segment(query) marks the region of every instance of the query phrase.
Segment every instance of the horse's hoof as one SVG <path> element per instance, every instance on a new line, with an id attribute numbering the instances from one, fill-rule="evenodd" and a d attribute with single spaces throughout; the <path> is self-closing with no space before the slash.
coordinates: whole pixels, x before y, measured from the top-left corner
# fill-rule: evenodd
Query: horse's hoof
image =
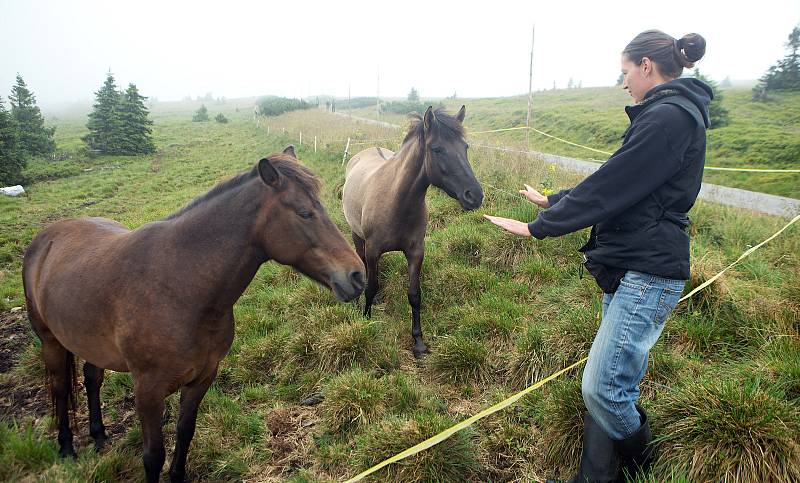
<path id="1" fill-rule="evenodd" d="M 105 447 L 108 440 L 107 436 L 103 435 L 96 438 L 95 439 L 95 451 L 97 452 L 101 452 L 104 448 Z"/>
<path id="2" fill-rule="evenodd" d="M 72 445 L 62 447 L 59 452 L 59 456 L 62 458 L 66 458 L 70 457 L 74 459 L 77 459 L 77 454 L 76 454 Z"/>
<path id="3" fill-rule="evenodd" d="M 416 360 L 417 359 L 421 359 L 426 355 L 430 353 L 430 351 L 427 346 L 423 345 L 421 347 L 415 346 L 412 352 Z"/>
<path id="4" fill-rule="evenodd" d="M 171 470 L 169 473 L 169 477 L 170 483 L 181 483 L 185 482 L 185 474 L 183 474 L 173 473 Z"/>

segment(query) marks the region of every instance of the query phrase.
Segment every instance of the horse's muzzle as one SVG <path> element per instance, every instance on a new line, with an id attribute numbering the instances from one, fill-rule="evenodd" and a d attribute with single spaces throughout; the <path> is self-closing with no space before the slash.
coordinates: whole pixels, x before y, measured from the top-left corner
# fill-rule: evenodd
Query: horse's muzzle
<path id="1" fill-rule="evenodd" d="M 465 190 L 459 198 L 459 201 L 463 209 L 469 211 L 474 210 L 480 207 L 482 203 L 484 196 L 482 189 L 479 187 L 476 189 L 471 189 Z"/>
<path id="2" fill-rule="evenodd" d="M 363 271 L 358 270 L 352 270 L 345 277 L 334 275 L 331 279 L 330 286 L 335 297 L 342 302 L 347 302 L 356 299 L 363 292 L 365 284 Z"/>

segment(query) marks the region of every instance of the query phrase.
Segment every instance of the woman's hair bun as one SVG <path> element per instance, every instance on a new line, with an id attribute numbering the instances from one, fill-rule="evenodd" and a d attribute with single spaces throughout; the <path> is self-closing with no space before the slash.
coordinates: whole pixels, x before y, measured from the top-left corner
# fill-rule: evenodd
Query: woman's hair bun
<path id="1" fill-rule="evenodd" d="M 695 62 L 699 61 L 704 56 L 706 47 L 706 41 L 702 36 L 696 33 L 690 33 L 677 40 L 675 44 L 677 57 L 680 61 L 681 65 L 686 68 L 692 68 Z"/>

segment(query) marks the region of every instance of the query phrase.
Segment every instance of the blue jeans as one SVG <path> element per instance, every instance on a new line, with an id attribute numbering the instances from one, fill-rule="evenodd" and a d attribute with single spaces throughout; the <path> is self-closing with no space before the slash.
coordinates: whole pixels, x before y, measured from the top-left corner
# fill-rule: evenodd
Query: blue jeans
<path id="1" fill-rule="evenodd" d="M 649 351 L 660 337 L 666 319 L 677 304 L 686 281 L 670 279 L 635 271 L 627 271 L 615 294 L 603 294 L 603 315 L 600 327 L 591 348 L 582 379 L 582 393 L 585 404 L 590 414 L 611 439 L 620 440 L 628 438 L 641 426 L 640 416 L 634 405 L 640 396 L 639 385 L 647 369 Z"/>

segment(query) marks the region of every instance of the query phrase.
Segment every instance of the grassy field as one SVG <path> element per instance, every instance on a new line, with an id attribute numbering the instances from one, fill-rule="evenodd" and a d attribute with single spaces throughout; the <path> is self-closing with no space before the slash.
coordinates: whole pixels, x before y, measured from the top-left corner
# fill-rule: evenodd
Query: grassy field
<path id="1" fill-rule="evenodd" d="M 750 89 L 723 90 L 723 106 L 730 111 L 730 125 L 708 131 L 707 165 L 720 167 L 794 169 L 800 168 L 800 93 L 775 93 L 770 102 L 753 102 Z M 534 93 L 532 126 L 547 133 L 580 144 L 612 153 L 620 146 L 622 133 L 629 123 L 622 106 L 632 103 L 630 96 L 619 87 L 602 87 L 538 92 Z M 490 99 L 469 99 L 443 101 L 449 109 L 455 110 L 463 103 L 468 106 L 467 119 L 471 130 L 477 131 L 524 126 L 527 113 L 527 96 Z M 800 198 L 800 174 L 766 173 L 741 173 L 706 171 L 705 181 L 718 184 L 796 198 Z M 605 159 L 602 154 L 565 144 L 532 131 L 531 136 L 531 149 L 583 159 Z M 525 131 L 512 132 L 473 135 L 474 142 L 524 147 Z M 354 115 L 375 118 L 375 106 L 353 110 Z M 402 124 L 402 116 L 388 114 L 381 119 Z"/>
<path id="2" fill-rule="evenodd" d="M 473 148 L 470 159 L 488 197 L 480 211 L 465 213 L 439 190 L 429 191 L 430 222 L 423 273 L 423 327 L 432 353 L 419 363 L 410 354 L 410 311 L 406 299 L 406 269 L 402 254 L 388 254 L 381 259 L 382 289 L 371 320 L 364 320 L 354 305 L 337 303 L 331 294 L 291 270 L 273 263 L 266 263 L 235 307 L 237 338 L 201 408 L 187 469 L 191 479 L 310 482 L 344 480 L 586 355 L 599 323 L 600 294 L 592 279 L 579 277 L 579 248 L 587 232 L 541 241 L 519 239 L 499 232 L 481 218 L 482 213 L 531 219 L 537 210 L 512 194 L 523 181 L 551 190 L 575 184 L 579 178 L 530 158 Z M 43 226 L 62 217 L 107 216 L 133 228 L 173 212 L 221 180 L 253 165 L 260 157 L 294 143 L 300 159 L 324 179 L 323 198 L 334 221 L 348 234 L 338 199 L 343 179 L 341 139 L 393 139 L 382 145 L 396 148 L 397 132 L 350 122 L 316 110 L 290 113 L 254 126 L 251 102 L 208 106 L 211 117 L 222 111 L 231 123 L 190 123 L 195 104 L 157 104 L 153 111 L 158 154 L 144 157 L 87 157 L 79 150 L 85 119 L 60 119 L 56 142 L 71 157 L 63 161 L 36 161 L 27 169 L 29 197 L 0 198 L 0 325 L 4 365 L 0 369 L 0 480 L 89 481 L 142 480 L 140 437 L 128 374 L 107 372 L 102 397 L 111 447 L 96 455 L 88 435 L 85 394 L 79 394 L 76 462 L 59 460 L 36 340 L 26 326 L 20 272 L 23 249 Z M 652 354 L 641 401 L 651 413 L 660 451 L 650 481 L 799 481 L 800 469 L 800 229 L 792 227 L 674 312 Z M 422 453 L 380 471 L 374 481 L 530 481 L 569 476 L 579 460 L 583 405 L 580 393 L 580 370 L 574 370 L 506 410 Z M 686 290 L 695 287 L 782 226 L 786 221 L 700 202 L 692 211 L 692 278 Z M 470 129 L 504 127 L 518 117 L 520 99 L 469 101 L 467 119 Z M 609 119 L 603 132 L 615 133 L 625 120 L 610 106 L 610 90 L 581 116 L 587 124 L 596 116 Z M 612 147 L 616 134 L 576 137 L 567 125 L 553 133 L 603 148 Z M 169 459 L 174 442 L 177 396 L 169 397 L 165 431 Z M 557 108 L 544 93 L 538 96 L 542 119 Z M 325 397 L 320 405 L 306 406 L 300 403 L 317 394 Z"/>

